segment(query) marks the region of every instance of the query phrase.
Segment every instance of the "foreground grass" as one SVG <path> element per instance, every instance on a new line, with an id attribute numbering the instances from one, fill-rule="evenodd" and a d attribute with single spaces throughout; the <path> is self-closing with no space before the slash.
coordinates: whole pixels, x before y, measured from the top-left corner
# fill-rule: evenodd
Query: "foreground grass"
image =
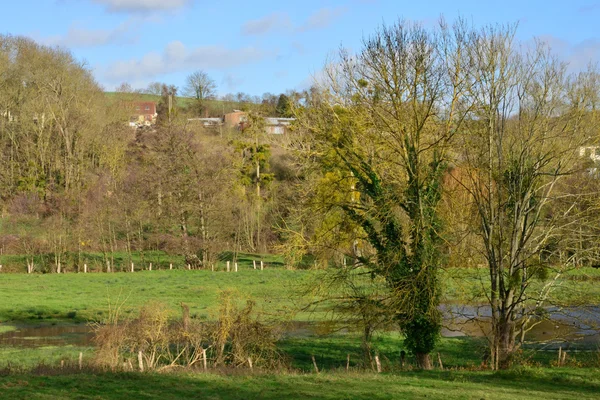
<path id="1" fill-rule="evenodd" d="M 224 399 L 304 399 L 308 398 L 329 399 L 388 399 L 392 398 L 465 399 L 597 399 L 600 392 L 600 369 L 564 369 L 523 369 L 503 372 L 457 371 L 406 372 L 394 374 L 325 373 L 320 374 L 246 375 L 229 376 L 218 374 L 145 374 L 133 373 L 117 374 L 105 373 L 93 374 L 89 373 L 39 376 L 29 375 L 11 375 L 0 377 L 0 398 L 12 399 L 166 399 L 189 398 Z"/>
<path id="2" fill-rule="evenodd" d="M 277 343 L 278 349 L 293 371 L 314 372 L 313 355 L 320 371 L 333 372 L 345 368 L 349 356 L 351 369 L 371 370 L 375 367 L 364 356 L 361 346 L 361 337 L 357 334 L 338 334 L 325 336 L 285 337 Z M 83 362 L 90 366 L 94 358 L 94 347 L 78 345 L 47 346 L 31 347 L 0 347 L 0 370 L 9 367 L 23 371 L 30 371 L 41 365 L 57 369 L 63 361 L 66 365 L 78 365 L 79 352 L 83 352 Z M 486 341 L 480 338 L 459 337 L 461 338 L 441 338 L 432 356 L 437 367 L 438 353 L 446 369 L 480 369 L 484 354 L 487 354 Z M 402 337 L 396 333 L 382 333 L 373 338 L 371 345 L 371 353 L 379 355 L 383 370 L 388 372 L 401 370 L 400 351 L 404 349 Z M 557 359 L 557 351 L 541 351 L 533 349 L 526 349 L 516 355 L 515 362 L 520 365 L 535 367 L 552 367 Z M 582 351 L 578 352 L 568 351 L 565 366 L 576 368 L 583 367 L 600 367 L 600 351 Z M 406 368 L 415 368 L 415 360 L 409 354 L 405 361 Z"/>

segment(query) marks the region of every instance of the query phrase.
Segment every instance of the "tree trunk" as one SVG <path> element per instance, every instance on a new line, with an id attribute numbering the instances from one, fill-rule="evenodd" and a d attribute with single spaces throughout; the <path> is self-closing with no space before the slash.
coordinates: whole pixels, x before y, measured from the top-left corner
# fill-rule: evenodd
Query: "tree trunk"
<path id="1" fill-rule="evenodd" d="M 498 346 L 497 363 L 498 369 L 507 369 L 511 366 L 515 349 L 515 341 L 516 337 L 513 323 L 510 321 L 500 321 L 500 325 L 498 327 L 497 340 Z"/>
<path id="2" fill-rule="evenodd" d="M 416 362 L 418 367 L 424 370 L 429 370 L 433 369 L 433 364 L 432 366 L 431 358 L 429 353 L 415 353 Z"/>

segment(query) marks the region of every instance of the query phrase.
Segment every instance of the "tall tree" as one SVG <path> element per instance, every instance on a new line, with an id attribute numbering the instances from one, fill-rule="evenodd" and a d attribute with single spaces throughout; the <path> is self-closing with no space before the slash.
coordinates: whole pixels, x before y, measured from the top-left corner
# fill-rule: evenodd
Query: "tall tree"
<path id="1" fill-rule="evenodd" d="M 205 108 L 204 102 L 206 100 L 214 98 L 216 94 L 216 83 L 206 72 L 199 70 L 187 76 L 186 80 L 186 84 L 184 88 L 184 94 L 195 99 L 196 103 L 197 112 L 202 113 Z"/>
<path id="2" fill-rule="evenodd" d="M 400 22 L 390 27 L 383 26 L 378 33 L 365 41 L 362 51 L 356 57 L 342 50 L 338 65 L 329 69 L 327 91 L 322 95 L 313 90 L 308 98 L 309 107 L 298 115 L 301 125 L 311 134 L 313 142 L 309 159 L 316 160 L 330 186 L 342 194 L 323 196 L 321 208 L 339 210 L 360 229 L 357 233 L 361 241 L 368 244 L 368 251 L 347 254 L 357 259 L 352 268 L 358 271 L 366 269 L 373 279 L 383 279 L 387 288 L 386 296 L 378 299 L 380 305 L 399 325 L 406 338 L 405 345 L 416 357 L 421 368 L 431 368 L 430 353 L 435 345 L 440 329 L 438 269 L 442 266 L 444 247 L 441 235 L 443 225 L 437 210 L 441 195 L 441 181 L 448 159 L 448 145 L 463 121 L 465 110 L 460 98 L 465 88 L 465 28 L 459 23 L 453 30 L 442 23 L 438 29 L 429 31 L 417 25 Z"/>
<path id="3" fill-rule="evenodd" d="M 576 207 L 580 193 L 566 193 L 570 206 L 561 207 L 560 182 L 573 172 L 579 146 L 593 134 L 593 126 L 584 124 L 586 116 L 595 111 L 592 101 L 600 91 L 595 79 L 585 79 L 596 75 L 590 72 L 573 77 L 566 76 L 566 66 L 558 61 L 546 46 L 539 43 L 523 53 L 514 39 L 515 27 L 487 27 L 473 34 L 469 52 L 469 63 L 472 67 L 464 100 L 472 103 L 472 107 L 460 137 L 458 166 L 455 178 L 470 194 L 478 216 L 477 232 L 481 239 L 481 251 L 487 261 L 490 284 L 487 296 L 491 310 L 492 334 L 490 347 L 492 364 L 495 368 L 507 368 L 534 316 L 542 309 L 553 283 L 572 262 L 573 248 L 565 251 L 569 240 L 565 235 L 577 222 Z M 534 290 L 534 283 L 545 279 L 551 270 L 554 279 L 545 283 L 540 290 Z"/>

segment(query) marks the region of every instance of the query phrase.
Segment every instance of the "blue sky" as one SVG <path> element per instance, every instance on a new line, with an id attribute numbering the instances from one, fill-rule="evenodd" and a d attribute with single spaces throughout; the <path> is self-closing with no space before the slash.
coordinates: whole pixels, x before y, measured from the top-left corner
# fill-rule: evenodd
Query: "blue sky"
<path id="1" fill-rule="evenodd" d="M 519 22 L 518 36 L 523 42 L 536 37 L 543 38 L 576 71 L 591 61 L 600 62 L 600 1 L 589 0 L 577 1 L 506 0 L 493 2 L 470 0 L 443 1 L 439 0 L 327 0 L 281 1 L 263 0 L 243 1 L 221 0 L 2 0 L 2 11 L 0 15 L 0 33 L 27 36 L 41 43 L 69 48 L 78 59 L 85 60 L 99 82 L 109 91 L 124 81 L 140 89 L 153 80 L 183 86 L 186 75 L 198 69 L 206 71 L 217 82 L 219 94 L 243 91 L 255 96 L 266 92 L 279 93 L 289 89 L 301 89 L 308 86 L 312 76 L 320 70 L 329 56 L 341 46 L 359 50 L 362 37 L 371 34 L 381 23 L 392 23 L 401 18 L 432 24 L 443 14 L 449 22 L 460 15 L 478 24 Z"/>

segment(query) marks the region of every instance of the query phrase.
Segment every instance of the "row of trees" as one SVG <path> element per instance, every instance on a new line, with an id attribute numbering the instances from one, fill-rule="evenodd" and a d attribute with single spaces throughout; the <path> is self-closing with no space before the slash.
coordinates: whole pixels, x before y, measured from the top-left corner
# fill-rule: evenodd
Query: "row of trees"
<path id="1" fill-rule="evenodd" d="M 443 20 L 435 30 L 404 22 L 383 28 L 365 41 L 358 55 L 341 50 L 338 60 L 328 67 L 320 96 L 307 106 L 296 109 L 303 138 L 296 144 L 307 174 L 300 216 L 310 212 L 311 218 L 298 218 L 291 230 L 304 233 L 294 244 L 305 251 L 339 258 L 346 267 L 326 280 L 326 292 L 347 293 L 335 299 L 338 310 L 360 316 L 365 325 L 396 322 L 406 338 L 405 344 L 423 368 L 431 368 L 429 355 L 434 348 L 441 328 L 439 270 L 453 262 L 468 264 L 467 254 L 452 254 L 466 240 L 479 263 L 487 265 L 486 294 L 491 310 L 490 362 L 495 368 L 506 368 L 545 302 L 553 282 L 585 253 L 587 258 L 596 253 L 588 234 L 584 244 L 576 233 L 594 224 L 589 200 L 598 194 L 596 178 L 578 156 L 578 149 L 597 140 L 599 76 L 593 69 L 572 76 L 542 42 L 525 49 L 515 40 L 515 26 L 493 26 L 476 29 L 461 20 L 449 27 Z"/>
<path id="2" fill-rule="evenodd" d="M 186 109 L 194 116 L 222 116 L 225 110 L 242 109 L 246 111 L 253 110 L 268 116 L 291 117 L 291 103 L 303 97 L 302 93 L 291 91 L 277 95 L 270 93 L 265 93 L 261 96 L 254 96 L 241 92 L 234 94 L 228 94 L 218 97 L 216 83 L 205 71 L 197 70 L 186 77 L 185 84 L 181 91 L 182 95 L 192 100 Z M 152 82 L 144 89 L 134 89 L 129 83 L 125 82 L 116 87 L 116 93 L 129 94 L 148 94 L 156 96 L 162 96 L 165 86 L 172 86 L 157 82 Z M 218 104 L 214 101 L 219 99 Z"/>
<path id="3" fill-rule="evenodd" d="M 106 96 L 87 69 L 66 51 L 39 45 L 29 39 L 2 36 L 0 41 L 0 183 L 3 189 L 0 196 L 1 218 L 0 252 L 25 254 L 30 267 L 49 271 L 82 269 L 88 252 L 101 252 L 104 256 L 103 268 L 115 268 L 115 253 L 127 253 L 159 250 L 185 255 L 199 266 L 213 261 L 216 254 L 225 250 L 266 251 L 277 238 L 269 229 L 287 200 L 286 180 L 292 175 L 280 149 L 272 151 L 269 143 L 260 131 L 249 129 L 243 137 L 235 131 L 220 135 L 189 122 L 178 104 L 177 88 L 161 84 L 158 125 L 156 129 L 135 131 L 127 126 L 132 96 Z"/>

